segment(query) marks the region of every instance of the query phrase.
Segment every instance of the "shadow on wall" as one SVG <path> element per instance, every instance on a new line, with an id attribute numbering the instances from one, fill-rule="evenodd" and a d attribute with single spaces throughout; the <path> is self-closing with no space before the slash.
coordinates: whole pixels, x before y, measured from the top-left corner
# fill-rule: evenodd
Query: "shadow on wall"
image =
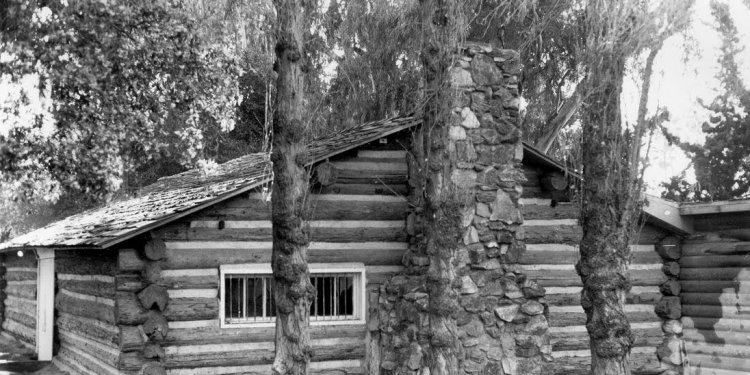
<path id="1" fill-rule="evenodd" d="M 681 276 L 683 287 L 682 297 L 684 334 L 687 356 L 687 374 L 696 375 L 736 375 L 750 373 L 750 247 L 743 244 L 706 244 L 699 255 L 691 256 L 687 254 L 682 259 L 682 268 Z"/>

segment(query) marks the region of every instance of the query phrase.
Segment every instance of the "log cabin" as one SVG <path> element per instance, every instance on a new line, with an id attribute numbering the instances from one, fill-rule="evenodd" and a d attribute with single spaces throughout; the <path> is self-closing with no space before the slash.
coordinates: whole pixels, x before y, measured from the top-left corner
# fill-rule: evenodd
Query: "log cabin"
<path id="1" fill-rule="evenodd" d="M 75 215 L 1 244 L 0 289 L 2 336 L 22 342 L 60 370 L 72 374 L 269 374 L 274 352 L 274 304 L 268 289 L 271 281 L 270 162 L 267 154 L 251 154 L 206 170 L 193 170 L 160 179 L 134 197 Z M 457 90 L 451 118 L 450 153 L 461 167 L 450 172 L 450 180 L 470 193 L 457 221 L 464 239 L 455 251 L 456 332 L 461 374 L 587 374 L 590 363 L 585 315 L 580 305 L 581 282 L 574 269 L 581 235 L 575 193 L 579 175 L 519 139 L 517 86 L 520 62 L 517 52 L 469 43 L 451 70 L 451 83 Z M 428 334 L 430 308 L 426 286 L 430 259 L 424 254 L 420 199 L 421 120 L 408 116 L 365 123 L 309 142 L 306 163 L 310 169 L 311 242 L 309 252 L 310 277 L 316 291 L 311 311 L 312 374 L 416 374 L 423 370 L 424 347 L 434 344 Z M 720 292 L 733 281 L 720 268 L 745 264 L 737 254 L 746 244 L 724 240 L 736 227 L 715 235 L 696 232 L 702 219 L 690 216 L 697 211 L 649 196 L 638 236 L 632 245 L 631 285 L 625 308 L 636 338 L 630 359 L 634 374 L 678 374 L 686 364 L 684 335 L 698 343 L 687 345 L 689 353 L 697 353 L 701 369 L 722 369 L 715 374 L 735 375 L 745 365 L 740 342 L 747 333 L 738 311 L 721 304 L 737 302 Z M 708 353 L 716 349 L 728 356 L 729 370 L 716 366 Z M 719 328 L 730 331 L 721 342 L 705 335 Z M 725 312 L 728 320 L 707 321 Z M 706 275 L 715 279 L 709 283 L 696 282 Z M 717 249 L 731 253 L 703 254 Z"/>
<path id="2" fill-rule="evenodd" d="M 171 374 L 195 374 L 266 373 L 273 358 L 273 304 L 269 296 L 271 236 L 269 190 L 271 170 L 268 156 L 255 154 L 227 162 L 211 173 L 194 170 L 161 179 L 142 191 L 140 196 L 76 215 L 3 244 L 3 333 L 36 349 L 39 359 L 53 360 L 57 367 L 72 374 L 125 374 L 160 368 Z M 313 373 L 362 374 L 373 364 L 366 364 L 368 345 L 368 293 L 405 270 L 401 260 L 409 245 L 408 168 L 406 158 L 418 119 L 407 117 L 373 122 L 312 142 L 310 149 L 312 169 L 310 271 L 317 292 L 311 313 L 314 354 Z M 557 374 L 580 373 L 588 364 L 588 347 L 584 313 L 580 306 L 580 280 L 574 270 L 581 229 L 577 222 L 578 206 L 564 197 L 569 190 L 564 166 L 524 144 L 524 191 L 523 206 L 526 252 L 512 268 L 539 282 L 546 290 L 551 351 Z M 633 248 L 632 287 L 626 308 L 637 338 L 632 358 L 638 373 L 655 373 L 660 368 L 655 348 L 663 341 L 662 320 L 653 307 L 663 297 L 659 287 L 669 278 L 662 270 L 663 262 L 655 247 L 671 234 L 665 223 L 650 218 Z"/>

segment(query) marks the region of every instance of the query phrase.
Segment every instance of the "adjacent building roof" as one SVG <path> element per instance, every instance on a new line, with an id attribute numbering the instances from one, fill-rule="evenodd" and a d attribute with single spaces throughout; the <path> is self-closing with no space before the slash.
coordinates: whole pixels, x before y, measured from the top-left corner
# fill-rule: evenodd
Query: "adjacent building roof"
<path id="1" fill-rule="evenodd" d="M 151 230 L 197 211 L 248 191 L 272 179 L 272 166 L 268 154 L 258 153 L 244 156 L 219 165 L 217 169 L 208 174 L 200 170 L 193 170 L 163 178 L 141 190 L 138 197 L 110 203 L 105 206 L 80 213 L 0 244 L 0 250 L 8 250 L 17 248 L 38 247 L 106 248 Z M 365 123 L 312 141 L 308 145 L 308 165 L 421 123 L 421 119 L 413 117 L 400 117 Z"/>

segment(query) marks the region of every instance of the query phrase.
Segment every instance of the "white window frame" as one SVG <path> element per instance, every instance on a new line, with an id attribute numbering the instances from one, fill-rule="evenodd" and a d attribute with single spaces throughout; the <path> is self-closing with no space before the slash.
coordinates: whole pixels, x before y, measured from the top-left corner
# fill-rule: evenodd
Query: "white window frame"
<path id="1" fill-rule="evenodd" d="M 339 320 L 310 320 L 310 325 L 314 326 L 337 325 L 348 325 L 365 324 L 366 302 L 366 269 L 363 263 L 313 263 L 308 265 L 310 274 L 355 274 L 353 289 L 354 313 L 355 319 Z M 225 318 L 225 275 L 229 274 L 244 275 L 272 275 L 271 263 L 256 263 L 254 264 L 243 264 L 221 265 L 219 271 L 219 316 L 221 328 L 245 328 L 274 327 L 276 323 L 275 317 L 270 321 L 239 323 L 226 323 Z"/>

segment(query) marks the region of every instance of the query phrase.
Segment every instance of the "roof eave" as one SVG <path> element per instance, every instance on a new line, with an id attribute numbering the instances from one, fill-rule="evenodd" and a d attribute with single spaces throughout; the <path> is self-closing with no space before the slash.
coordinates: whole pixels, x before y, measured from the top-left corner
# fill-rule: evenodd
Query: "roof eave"
<path id="1" fill-rule="evenodd" d="M 232 198 L 249 191 L 265 183 L 270 182 L 270 177 L 257 182 L 221 195 L 187 210 L 173 214 L 137 229 L 133 231 L 97 244 L 101 249 L 106 249 L 170 223 L 174 221 L 204 209 L 228 199 Z M 414 122 L 410 122 L 373 137 L 369 137 L 362 141 L 353 143 L 353 144 L 341 149 L 334 153 L 325 155 L 314 159 L 306 164 L 311 165 L 331 157 L 395 133 L 417 126 L 421 124 L 421 119 L 415 119 Z"/>

